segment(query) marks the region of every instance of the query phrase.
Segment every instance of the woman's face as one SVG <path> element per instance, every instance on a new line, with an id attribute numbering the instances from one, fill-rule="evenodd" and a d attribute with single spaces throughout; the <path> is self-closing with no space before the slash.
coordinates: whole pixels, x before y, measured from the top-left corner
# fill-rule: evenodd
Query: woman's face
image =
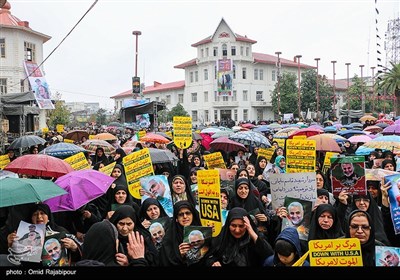
<path id="1" fill-rule="evenodd" d="M 248 175 L 246 171 L 242 170 L 238 175 L 238 178 L 243 178 L 241 177 L 245 178 L 248 178 Z"/>
<path id="2" fill-rule="evenodd" d="M 361 244 L 364 244 L 369 240 L 370 236 L 370 232 L 371 230 L 367 217 L 361 216 L 356 216 L 351 219 L 350 224 L 350 237 L 353 238 L 357 238 L 359 239 Z"/>
<path id="3" fill-rule="evenodd" d="M 391 163 L 386 163 L 386 165 L 384 167 L 385 170 L 396 171 L 393 169 L 395 169 L 393 164 Z"/>
<path id="4" fill-rule="evenodd" d="M 181 178 L 177 178 L 173 181 L 172 186 L 174 193 L 179 194 L 183 194 L 181 193 L 185 192 L 185 187 L 186 187 L 184 182 Z"/>
<path id="5" fill-rule="evenodd" d="M 114 168 L 112 172 L 111 176 L 115 178 L 119 178 L 120 177 L 122 173 L 120 169 L 118 168 Z"/>
<path id="6" fill-rule="evenodd" d="M 263 169 L 266 167 L 267 163 L 268 162 L 264 159 L 263 159 L 259 161 L 259 167 Z"/>
<path id="7" fill-rule="evenodd" d="M 118 221 L 117 225 L 117 229 L 120 235 L 124 236 L 128 236 L 129 233 L 133 231 L 134 227 L 134 223 L 132 219 L 129 217 L 122 219 Z"/>
<path id="8" fill-rule="evenodd" d="M 220 193 L 221 199 L 221 207 L 222 209 L 226 209 L 228 205 L 228 198 L 226 193 L 222 192 Z"/>
<path id="9" fill-rule="evenodd" d="M 49 220 L 49 218 L 47 214 L 44 211 L 40 210 L 36 210 L 32 215 L 32 223 L 35 224 L 47 224 Z"/>
<path id="10" fill-rule="evenodd" d="M 190 175 L 190 179 L 192 183 L 192 184 L 196 184 L 197 182 L 197 172 L 192 172 Z"/>
<path id="11" fill-rule="evenodd" d="M 284 168 L 286 164 L 286 163 L 284 158 L 282 158 L 279 162 L 279 166 L 282 168 Z"/>
<path id="12" fill-rule="evenodd" d="M 322 189 L 324 185 L 324 179 L 322 175 L 320 174 L 316 174 L 316 181 L 317 189 Z"/>
<path id="13" fill-rule="evenodd" d="M 246 229 L 243 219 L 233 219 L 230 224 L 229 227 L 230 232 L 233 237 L 237 239 L 243 237 L 247 230 Z"/>
<path id="14" fill-rule="evenodd" d="M 151 205 L 147 208 L 146 212 L 149 218 L 152 220 L 159 218 L 160 214 L 160 208 L 156 205 Z"/>
<path id="15" fill-rule="evenodd" d="M 118 190 L 115 194 L 115 199 L 118 204 L 122 204 L 125 203 L 127 197 L 127 193 L 123 190 Z"/>
<path id="16" fill-rule="evenodd" d="M 333 217 L 331 213 L 327 211 L 324 211 L 318 218 L 318 222 L 321 228 L 325 230 L 327 230 L 332 227 L 333 223 L 334 222 Z"/>
<path id="17" fill-rule="evenodd" d="M 184 208 L 179 209 L 177 216 L 177 222 L 182 226 L 187 226 L 191 225 L 191 224 L 193 220 L 193 215 L 190 209 L 188 208 L 182 207 Z"/>
<path id="18" fill-rule="evenodd" d="M 255 168 L 252 164 L 248 164 L 246 168 L 247 172 L 249 173 L 249 177 L 254 177 L 255 175 Z"/>
<path id="19" fill-rule="evenodd" d="M 281 155 L 285 154 L 284 153 L 283 149 L 279 148 L 276 150 L 276 152 L 277 156 Z"/>
<path id="20" fill-rule="evenodd" d="M 248 197 L 249 192 L 249 188 L 247 184 L 242 184 L 238 186 L 237 190 L 237 194 L 240 198 L 245 199 Z"/>

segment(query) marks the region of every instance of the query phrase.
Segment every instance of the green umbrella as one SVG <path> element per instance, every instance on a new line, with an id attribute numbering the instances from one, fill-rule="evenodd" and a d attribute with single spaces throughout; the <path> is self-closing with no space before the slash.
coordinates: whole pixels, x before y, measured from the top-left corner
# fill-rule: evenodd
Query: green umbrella
<path id="1" fill-rule="evenodd" d="M 41 202 L 50 198 L 62 195 L 67 193 L 66 191 L 50 180 L 40 179 L 11 178 L 8 177 L 6 178 L 0 179 L 0 207 L 4 207 L 29 203 Z"/>

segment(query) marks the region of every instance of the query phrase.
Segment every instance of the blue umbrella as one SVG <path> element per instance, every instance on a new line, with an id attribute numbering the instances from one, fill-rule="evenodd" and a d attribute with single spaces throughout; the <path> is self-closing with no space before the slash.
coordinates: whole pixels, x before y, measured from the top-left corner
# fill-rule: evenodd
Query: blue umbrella
<path id="1" fill-rule="evenodd" d="M 45 154 L 62 159 L 64 159 L 68 157 L 76 154 L 80 152 L 86 152 L 86 150 L 82 147 L 69 143 L 61 142 L 49 146 L 41 151 L 40 154 Z"/>
<path id="2" fill-rule="evenodd" d="M 349 138 L 352 136 L 357 135 L 363 135 L 367 134 L 366 132 L 359 130 L 340 130 L 342 131 L 338 131 L 336 134 L 344 137 L 348 139 Z"/>

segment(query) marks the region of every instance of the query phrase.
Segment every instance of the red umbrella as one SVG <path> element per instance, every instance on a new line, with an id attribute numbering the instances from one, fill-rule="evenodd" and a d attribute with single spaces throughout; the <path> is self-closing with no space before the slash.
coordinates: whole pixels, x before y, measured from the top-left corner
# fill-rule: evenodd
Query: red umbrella
<path id="1" fill-rule="evenodd" d="M 61 159 L 51 156 L 44 154 L 29 154 L 18 157 L 7 165 L 4 169 L 15 173 L 43 177 L 53 177 L 57 178 L 75 170 L 69 164 Z"/>
<path id="2" fill-rule="evenodd" d="M 298 136 L 305 135 L 308 139 L 308 137 L 313 136 L 318 134 L 322 134 L 324 131 L 322 129 L 310 128 L 303 128 L 298 130 L 297 130 L 290 135 L 289 134 L 288 139 L 293 139 L 294 136 Z"/>
<path id="3" fill-rule="evenodd" d="M 140 141 L 144 142 L 148 142 L 157 143 L 166 144 L 170 142 L 170 140 L 161 135 L 154 133 L 147 133 L 146 135 L 140 138 Z"/>
<path id="4" fill-rule="evenodd" d="M 336 152 L 340 153 L 341 151 L 340 147 L 334 139 L 328 136 L 324 135 L 314 135 L 306 138 L 308 139 L 306 140 L 315 140 L 316 142 L 316 149 L 317 151 L 332 152 Z"/>
<path id="5" fill-rule="evenodd" d="M 210 147 L 214 149 L 215 150 L 223 150 L 229 152 L 233 151 L 237 151 L 242 150 L 247 151 L 247 148 L 242 144 L 229 139 L 228 137 L 224 136 L 222 137 L 220 137 L 214 140 L 210 143 Z"/>

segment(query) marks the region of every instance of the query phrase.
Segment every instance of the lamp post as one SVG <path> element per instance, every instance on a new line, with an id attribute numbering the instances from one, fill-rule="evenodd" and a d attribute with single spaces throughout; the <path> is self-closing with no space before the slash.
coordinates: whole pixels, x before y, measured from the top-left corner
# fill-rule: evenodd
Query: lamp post
<path id="1" fill-rule="evenodd" d="M 316 58 L 314 59 L 316 62 L 317 66 L 316 70 L 317 68 L 316 79 L 316 107 L 317 121 L 319 118 L 318 119 L 319 107 L 320 100 L 319 95 L 319 69 L 318 65 L 320 58 Z"/>
<path id="2" fill-rule="evenodd" d="M 137 75 L 138 54 L 138 36 L 141 35 L 141 31 L 133 31 L 132 34 L 136 36 L 136 40 L 135 59 L 135 69 L 134 76 L 132 79 L 132 91 L 134 99 L 137 99 L 139 96 L 141 91 L 140 86 L 140 79 Z"/>
<path id="3" fill-rule="evenodd" d="M 298 67 L 298 107 L 299 121 L 303 120 L 302 119 L 301 110 L 301 104 L 300 87 L 300 82 L 301 78 L 300 73 L 300 58 L 303 56 L 301 55 L 296 55 Z"/>
<path id="4" fill-rule="evenodd" d="M 349 117 L 350 104 L 350 100 L 349 85 L 349 66 L 352 64 L 350 63 L 345 63 L 345 64 L 347 67 L 347 113 Z M 348 116 L 348 123 L 350 123 L 350 120 Z"/>
<path id="5" fill-rule="evenodd" d="M 375 95 L 375 78 L 374 71 L 375 67 L 373 66 L 371 67 L 372 73 L 372 114 L 374 111 Z"/>
<path id="6" fill-rule="evenodd" d="M 142 34 L 141 31 L 133 31 L 132 34 L 136 36 L 136 41 L 135 62 L 135 77 L 137 77 L 137 71 L 138 55 L 138 36 Z"/>
<path id="7" fill-rule="evenodd" d="M 335 72 L 335 63 L 338 61 L 331 61 L 331 62 L 333 66 L 333 111 L 334 117 L 335 119 L 337 115 L 336 112 L 336 94 L 335 77 L 336 73 Z"/>
<path id="8" fill-rule="evenodd" d="M 361 72 L 361 107 L 362 107 L 361 109 L 363 114 L 365 114 L 365 103 L 364 88 L 363 73 L 363 69 L 364 65 L 359 65 Z"/>
<path id="9" fill-rule="evenodd" d="M 280 60 L 280 56 L 281 52 L 279 51 L 275 52 L 275 53 L 277 56 L 277 69 L 278 69 L 277 73 L 278 83 L 277 100 L 278 116 L 278 121 L 280 118 L 281 113 L 280 110 L 280 77 L 281 79 L 280 73 L 281 65 Z"/>

